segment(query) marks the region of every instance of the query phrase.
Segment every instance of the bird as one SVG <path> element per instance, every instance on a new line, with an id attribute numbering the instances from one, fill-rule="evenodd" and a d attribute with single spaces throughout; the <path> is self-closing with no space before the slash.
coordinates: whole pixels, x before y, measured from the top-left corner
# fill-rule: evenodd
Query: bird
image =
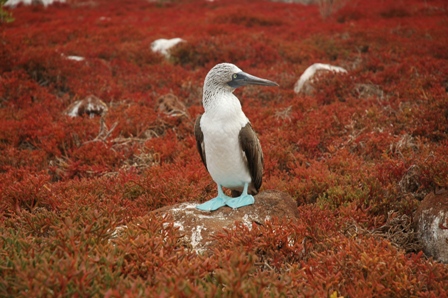
<path id="1" fill-rule="evenodd" d="M 226 205 L 234 209 L 253 204 L 255 200 L 253 195 L 257 194 L 262 184 L 263 164 L 263 154 L 259 140 L 249 120 L 244 113 L 239 99 L 233 93 L 236 88 L 249 85 L 280 86 L 275 82 L 248 74 L 232 63 L 221 63 L 214 66 L 205 77 L 202 102 L 204 110 L 203 114 L 197 117 L 194 127 L 194 132 L 197 148 L 203 163 L 217 186 L 218 195 L 210 200 L 196 206 L 197 209 L 204 211 L 214 211 Z M 227 196 L 223 191 L 222 186 L 231 190 L 232 197 Z"/>

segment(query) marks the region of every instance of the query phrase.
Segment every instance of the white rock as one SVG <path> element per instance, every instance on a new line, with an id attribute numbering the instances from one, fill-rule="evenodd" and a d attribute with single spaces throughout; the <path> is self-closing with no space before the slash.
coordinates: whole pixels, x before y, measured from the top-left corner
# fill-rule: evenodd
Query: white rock
<path id="1" fill-rule="evenodd" d="M 66 58 L 69 60 L 78 61 L 78 62 L 80 61 L 84 61 L 85 59 L 84 57 L 78 56 L 67 56 Z"/>
<path id="2" fill-rule="evenodd" d="M 314 81 L 313 80 L 313 76 L 319 71 L 327 71 L 336 72 L 347 73 L 347 72 L 344 68 L 336 66 L 328 65 L 330 64 L 315 63 L 306 69 L 294 86 L 294 90 L 296 94 L 302 91 L 305 84 L 305 83 Z"/>
<path id="3" fill-rule="evenodd" d="M 45 7 L 54 3 L 55 2 L 60 2 L 65 3 L 65 0 L 9 0 L 3 5 L 5 6 L 13 8 L 22 3 L 22 4 L 27 5 L 35 4 L 35 3 L 44 5 Z"/>
<path id="4" fill-rule="evenodd" d="M 181 42 L 185 42 L 186 41 L 181 38 L 175 38 L 171 39 L 159 39 L 152 42 L 151 47 L 152 51 L 156 53 L 160 53 L 164 55 L 165 57 L 169 57 L 169 49 L 170 49 L 176 45 Z"/>

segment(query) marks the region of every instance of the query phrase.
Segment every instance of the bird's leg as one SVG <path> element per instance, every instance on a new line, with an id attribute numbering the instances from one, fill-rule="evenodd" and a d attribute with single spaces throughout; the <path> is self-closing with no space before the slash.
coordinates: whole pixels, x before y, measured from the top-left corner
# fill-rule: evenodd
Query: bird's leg
<path id="1" fill-rule="evenodd" d="M 244 188 L 242 194 L 238 197 L 227 200 L 226 205 L 234 209 L 249 205 L 254 204 L 255 200 L 253 196 L 248 194 L 247 192 L 248 190 L 248 183 L 245 183 Z"/>
<path id="2" fill-rule="evenodd" d="M 197 209 L 204 211 L 213 211 L 218 209 L 221 207 L 225 206 L 227 201 L 231 198 L 223 193 L 221 185 L 217 184 L 218 192 L 218 196 L 202 204 L 196 206 Z"/>

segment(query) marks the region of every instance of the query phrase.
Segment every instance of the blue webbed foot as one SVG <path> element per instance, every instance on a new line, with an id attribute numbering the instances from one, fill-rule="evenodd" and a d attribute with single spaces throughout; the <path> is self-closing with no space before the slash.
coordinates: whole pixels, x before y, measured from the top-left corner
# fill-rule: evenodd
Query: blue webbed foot
<path id="1" fill-rule="evenodd" d="M 218 209 L 226 205 L 227 198 L 220 196 L 218 196 L 208 201 L 196 206 L 197 209 L 204 211 L 213 211 Z"/>
<path id="2" fill-rule="evenodd" d="M 202 204 L 196 206 L 197 209 L 204 211 L 213 211 L 218 209 L 226 205 L 226 202 L 231 198 L 224 194 L 220 185 L 218 183 L 218 196 Z"/>
<path id="3" fill-rule="evenodd" d="M 254 204 L 255 200 L 253 196 L 248 194 L 244 195 L 243 193 L 241 196 L 234 198 L 229 199 L 226 203 L 226 205 L 234 209 L 240 208 L 241 207 L 250 205 Z"/>

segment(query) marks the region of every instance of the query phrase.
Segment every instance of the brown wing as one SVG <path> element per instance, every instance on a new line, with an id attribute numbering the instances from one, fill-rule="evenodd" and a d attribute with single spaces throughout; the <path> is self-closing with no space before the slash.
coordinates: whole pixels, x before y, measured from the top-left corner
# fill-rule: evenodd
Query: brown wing
<path id="1" fill-rule="evenodd" d="M 203 133 L 200 126 L 200 122 L 202 115 L 200 115 L 196 120 L 194 128 L 194 132 L 196 140 L 197 149 L 201 157 L 201 160 L 207 169 L 205 152 L 203 139 L 204 139 Z"/>
<path id="2" fill-rule="evenodd" d="M 263 155 L 260 143 L 257 136 L 250 123 L 247 123 L 245 127 L 242 128 L 239 134 L 239 139 L 242 149 L 246 156 L 248 164 L 249 172 L 251 176 L 253 185 L 257 192 L 261 186 L 262 182 L 263 168 Z"/>

